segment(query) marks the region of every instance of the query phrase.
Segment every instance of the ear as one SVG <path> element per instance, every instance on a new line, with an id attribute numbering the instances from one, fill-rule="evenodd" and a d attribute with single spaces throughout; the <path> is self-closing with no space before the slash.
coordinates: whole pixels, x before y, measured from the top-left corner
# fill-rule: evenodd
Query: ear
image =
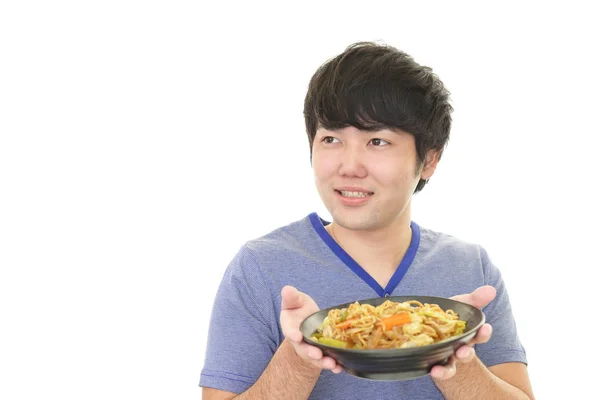
<path id="1" fill-rule="evenodd" d="M 435 171 L 439 160 L 440 155 L 440 151 L 436 150 L 428 150 L 426 157 L 421 173 L 420 178 L 424 180 L 429 180 Z"/>

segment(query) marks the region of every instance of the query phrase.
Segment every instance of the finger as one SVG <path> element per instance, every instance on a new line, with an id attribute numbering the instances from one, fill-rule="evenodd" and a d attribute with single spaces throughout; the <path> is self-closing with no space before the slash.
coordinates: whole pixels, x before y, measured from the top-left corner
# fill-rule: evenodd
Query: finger
<path id="1" fill-rule="evenodd" d="M 456 359 L 461 362 L 464 363 L 470 362 L 474 357 L 475 356 L 475 352 L 473 348 L 469 346 L 466 345 L 461 347 L 455 352 Z"/>
<path id="2" fill-rule="evenodd" d="M 312 364 L 317 368 L 331 370 L 335 373 L 341 372 L 342 368 L 333 358 L 329 357 L 323 355 L 322 350 L 314 346 L 308 345 L 307 343 L 301 342 L 303 343 L 293 344 L 298 355 Z"/>
<path id="3" fill-rule="evenodd" d="M 322 351 L 318 347 L 311 346 L 305 343 L 301 343 L 295 346 L 298 348 L 296 350 L 299 355 L 310 362 L 317 367 L 322 369 L 333 370 L 338 369 L 341 373 L 341 366 L 332 358 L 324 355 Z"/>
<path id="4" fill-rule="evenodd" d="M 486 323 L 479 329 L 476 335 L 469 343 L 469 345 L 480 344 L 482 344 L 488 342 L 491 337 L 493 332 L 493 328 L 490 324 Z"/>
<path id="5" fill-rule="evenodd" d="M 332 371 L 339 367 L 340 370 L 341 368 L 336 362 L 333 358 L 327 357 L 323 357 L 323 359 L 319 361 L 318 360 L 319 366 L 320 368 L 328 370 L 332 370 Z"/>
<path id="6" fill-rule="evenodd" d="M 442 380 L 446 379 L 446 367 L 436 366 L 432 369 L 431 373 L 431 377 L 434 379 Z"/>
<path id="7" fill-rule="evenodd" d="M 337 364 L 335 360 L 329 357 L 323 357 L 323 358 L 319 360 L 307 359 L 307 361 L 317 368 L 322 369 L 334 371 L 335 370 L 341 370 L 341 365 Z"/>
<path id="8" fill-rule="evenodd" d="M 283 311 L 280 316 L 280 323 L 284 336 L 289 339 L 293 342 L 298 343 L 302 342 L 303 336 L 299 328 L 298 323 L 292 315 L 288 312 Z"/>
<path id="9" fill-rule="evenodd" d="M 311 359 L 315 360 L 319 360 L 323 359 L 323 354 L 322 350 L 316 347 L 308 345 L 305 343 L 301 343 L 300 346 L 302 348 L 306 348 L 301 350 L 302 351 Z"/>
<path id="10" fill-rule="evenodd" d="M 486 306 L 495 298 L 496 294 L 496 290 L 493 286 L 487 285 L 478 288 L 470 294 L 465 294 L 452 297 L 451 299 L 472 305 L 473 306 L 480 309 Z"/>
<path id="11" fill-rule="evenodd" d="M 302 358 L 310 360 L 318 361 L 322 359 L 323 355 L 322 351 L 318 347 L 312 346 L 303 342 L 298 343 L 293 344 L 296 349 L 296 351 Z"/>
<path id="12" fill-rule="evenodd" d="M 433 367 L 430 373 L 432 378 L 443 380 L 448 379 L 454 376 L 456 372 L 456 365 L 455 367 L 456 360 L 454 356 L 451 356 L 447 364 L 443 365 L 438 365 Z"/>
<path id="13" fill-rule="evenodd" d="M 299 308 L 303 306 L 305 302 L 304 301 L 304 294 L 295 288 L 291 286 L 286 286 L 281 290 L 282 302 L 282 310 L 290 310 Z"/>

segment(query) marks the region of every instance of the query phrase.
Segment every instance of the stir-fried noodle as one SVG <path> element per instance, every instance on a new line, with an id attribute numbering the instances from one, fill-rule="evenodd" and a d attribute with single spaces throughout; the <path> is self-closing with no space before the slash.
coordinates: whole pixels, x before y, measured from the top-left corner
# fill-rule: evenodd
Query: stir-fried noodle
<path id="1" fill-rule="evenodd" d="M 466 322 L 459 319 L 458 315 L 452 310 L 445 311 L 435 304 L 423 304 L 414 300 L 400 303 L 387 300 L 377 307 L 367 304 L 352 303 L 348 308 L 331 310 L 317 331 L 313 334 L 312 339 L 321 343 L 337 347 L 360 349 L 376 349 L 405 348 L 428 345 L 464 333 Z"/>

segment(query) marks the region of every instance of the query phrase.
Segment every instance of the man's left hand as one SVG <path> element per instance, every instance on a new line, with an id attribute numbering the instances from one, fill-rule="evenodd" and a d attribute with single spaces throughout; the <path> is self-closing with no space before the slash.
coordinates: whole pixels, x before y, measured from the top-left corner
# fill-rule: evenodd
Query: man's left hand
<path id="1" fill-rule="evenodd" d="M 431 371 L 431 377 L 435 379 L 443 380 L 452 378 L 456 373 L 456 363 L 467 363 L 473 360 L 475 355 L 474 345 L 488 342 L 492 334 L 492 326 L 486 323 L 478 330 L 476 336 L 465 345 L 460 347 L 449 360 L 447 364 L 434 366 Z M 478 288 L 470 294 L 460 295 L 452 297 L 451 299 L 469 304 L 480 309 L 488 305 L 496 297 L 496 291 L 494 287 L 490 286 L 483 286 Z"/>

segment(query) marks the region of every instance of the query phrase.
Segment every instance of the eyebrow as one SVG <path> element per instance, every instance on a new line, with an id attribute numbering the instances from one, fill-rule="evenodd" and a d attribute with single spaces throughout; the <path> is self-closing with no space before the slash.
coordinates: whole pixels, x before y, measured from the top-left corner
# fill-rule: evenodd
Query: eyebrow
<path id="1" fill-rule="evenodd" d="M 356 129 L 358 129 L 365 133 L 369 134 L 378 133 L 386 130 L 397 134 L 403 133 L 403 131 L 398 128 L 397 128 L 382 126 L 383 127 L 378 127 L 371 129 L 364 130 L 359 128 Z M 342 130 L 351 125 L 339 128 L 328 128 L 319 123 L 318 122 L 316 130 L 318 131 L 320 129 L 343 134 Z"/>

